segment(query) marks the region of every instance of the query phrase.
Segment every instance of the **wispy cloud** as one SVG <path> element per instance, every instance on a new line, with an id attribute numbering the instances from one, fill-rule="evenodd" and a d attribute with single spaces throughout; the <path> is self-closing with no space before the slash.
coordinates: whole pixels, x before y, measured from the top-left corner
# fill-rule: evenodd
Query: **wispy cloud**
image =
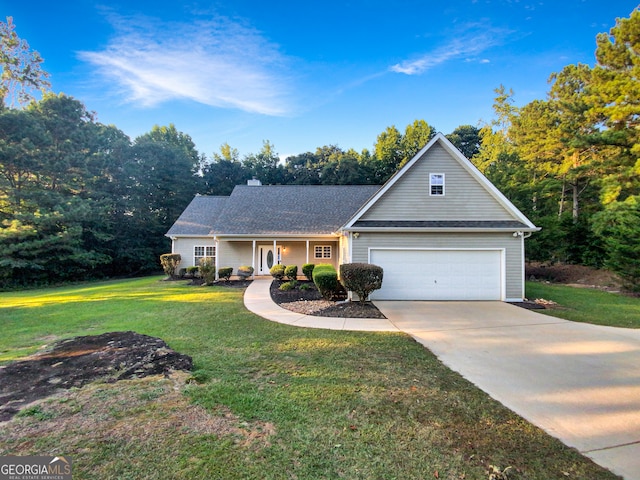
<path id="1" fill-rule="evenodd" d="M 97 67 L 99 73 L 121 93 L 126 101 L 149 107 L 171 100 L 186 99 L 210 106 L 234 109 L 269 115 L 285 115 L 290 112 L 289 78 L 282 72 L 287 72 L 289 60 L 271 43 L 257 31 L 241 22 L 222 17 L 185 23 L 164 22 L 146 17 L 132 17 L 110 16 L 117 33 L 102 51 L 78 53 L 79 58 Z"/>
<path id="2" fill-rule="evenodd" d="M 460 31 L 453 33 L 451 39 L 443 45 L 436 48 L 413 59 L 407 60 L 390 67 L 390 71 L 410 75 L 419 75 L 434 67 L 454 59 L 476 56 L 492 47 L 502 44 L 506 38 L 511 32 L 504 29 L 493 28 L 483 23 L 466 24 Z M 484 59 L 481 63 L 487 63 L 488 59 Z"/>

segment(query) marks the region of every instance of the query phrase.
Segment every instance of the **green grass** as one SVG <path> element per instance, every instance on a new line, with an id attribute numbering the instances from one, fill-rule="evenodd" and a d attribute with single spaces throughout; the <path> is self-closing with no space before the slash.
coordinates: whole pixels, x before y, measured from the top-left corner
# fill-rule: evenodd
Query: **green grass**
<path id="1" fill-rule="evenodd" d="M 508 410 L 438 361 L 430 352 L 404 334 L 349 332 L 297 328 L 265 321 L 243 308 L 242 291 L 220 287 L 190 287 L 178 282 L 161 282 L 155 277 L 0 295 L 0 359 L 5 363 L 34 352 L 42 345 L 64 337 L 127 329 L 163 338 L 173 348 L 194 357 L 195 370 L 191 377 L 176 375 L 172 380 L 159 377 L 108 384 L 96 383 L 44 401 L 0 428 L 0 455 L 71 455 L 74 462 L 74 478 L 313 479 L 487 479 L 493 468 L 513 467 L 509 479 L 617 478 Z"/>
<path id="2" fill-rule="evenodd" d="M 640 328 L 640 298 L 586 288 L 581 288 L 535 282 L 526 282 L 526 296 L 530 299 L 542 298 L 556 302 L 559 308 L 541 310 L 542 313 L 574 321 L 608 326 L 632 328 Z"/>

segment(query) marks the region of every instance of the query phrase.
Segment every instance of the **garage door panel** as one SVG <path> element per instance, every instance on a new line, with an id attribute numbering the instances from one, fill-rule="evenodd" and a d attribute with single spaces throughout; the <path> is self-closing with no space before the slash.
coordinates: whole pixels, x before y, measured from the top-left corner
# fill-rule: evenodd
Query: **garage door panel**
<path id="1" fill-rule="evenodd" d="M 382 288 L 371 295 L 371 299 L 400 300 L 501 300 L 502 283 L 501 250 L 431 250 L 371 249 L 370 254 L 370 262 L 383 267 L 384 273 Z"/>

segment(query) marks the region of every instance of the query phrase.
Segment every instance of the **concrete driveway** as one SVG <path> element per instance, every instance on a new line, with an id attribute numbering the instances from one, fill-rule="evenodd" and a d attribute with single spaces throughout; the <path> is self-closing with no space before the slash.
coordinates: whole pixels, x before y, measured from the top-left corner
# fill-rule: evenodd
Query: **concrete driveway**
<path id="1" fill-rule="evenodd" d="M 375 301 L 376 305 L 398 329 L 408 333 L 432 351 L 448 366 L 459 373 L 506 406 L 536 425 L 626 479 L 640 479 L 640 330 L 620 329 L 565 321 L 500 302 L 413 302 Z"/>

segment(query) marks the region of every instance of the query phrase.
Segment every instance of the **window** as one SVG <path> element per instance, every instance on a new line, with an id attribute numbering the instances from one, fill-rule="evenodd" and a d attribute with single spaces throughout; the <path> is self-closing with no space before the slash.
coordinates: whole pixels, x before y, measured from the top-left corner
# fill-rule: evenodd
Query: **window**
<path id="1" fill-rule="evenodd" d="M 215 257 L 215 246 L 194 246 L 194 265 L 197 266 L 200 264 L 200 259 L 207 257 Z"/>
<path id="2" fill-rule="evenodd" d="M 332 258 L 332 251 L 331 253 L 332 247 L 329 245 L 318 245 L 314 247 L 314 257 L 317 259 L 328 259 Z"/>
<path id="3" fill-rule="evenodd" d="M 431 173 L 429 177 L 430 177 L 430 196 L 444 196 L 445 192 L 445 175 L 441 173 Z"/>

